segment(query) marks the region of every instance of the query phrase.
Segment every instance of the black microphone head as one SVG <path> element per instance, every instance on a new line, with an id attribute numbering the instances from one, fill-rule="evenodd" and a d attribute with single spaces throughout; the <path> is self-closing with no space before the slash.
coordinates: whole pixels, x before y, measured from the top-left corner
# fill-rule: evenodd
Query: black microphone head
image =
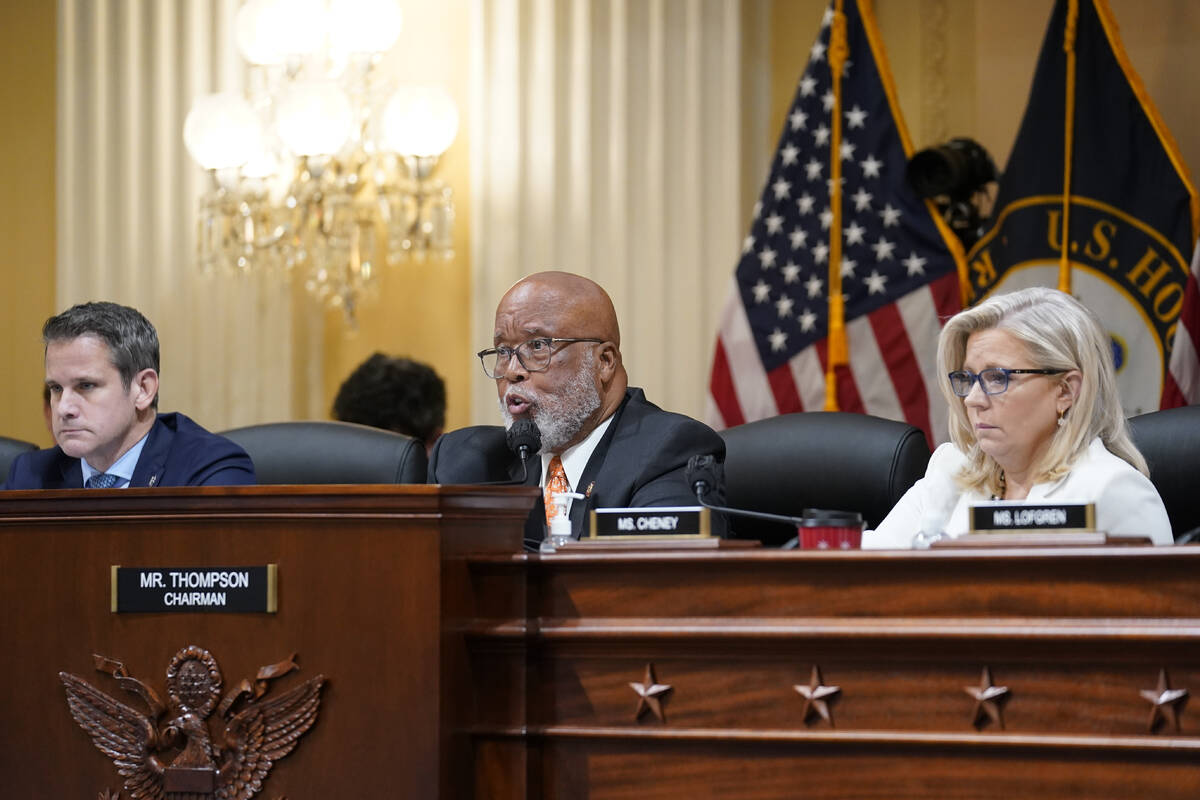
<path id="1" fill-rule="evenodd" d="M 506 440 L 508 448 L 524 460 L 532 453 L 538 452 L 541 447 L 541 434 L 535 422 L 528 418 L 516 419 L 506 432 Z"/>
<path id="2" fill-rule="evenodd" d="M 698 496 L 702 496 L 718 484 L 716 457 L 710 454 L 690 456 L 685 472 L 685 479 L 689 485 Z"/>

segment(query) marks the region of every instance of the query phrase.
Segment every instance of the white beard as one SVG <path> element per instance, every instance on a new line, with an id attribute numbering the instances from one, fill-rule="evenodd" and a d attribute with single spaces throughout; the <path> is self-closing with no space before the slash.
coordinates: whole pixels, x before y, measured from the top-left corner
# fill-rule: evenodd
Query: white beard
<path id="1" fill-rule="evenodd" d="M 551 395 L 523 387 L 518 392 L 532 404 L 529 417 L 537 426 L 540 432 L 542 445 L 539 453 L 561 453 L 567 443 L 577 436 L 587 421 L 601 405 L 601 398 L 594 379 L 595 351 L 589 351 L 581 360 L 579 369 L 565 384 L 559 393 Z M 511 428 L 515 418 L 508 411 L 504 398 L 499 398 L 499 406 L 505 421 L 506 429 Z"/>

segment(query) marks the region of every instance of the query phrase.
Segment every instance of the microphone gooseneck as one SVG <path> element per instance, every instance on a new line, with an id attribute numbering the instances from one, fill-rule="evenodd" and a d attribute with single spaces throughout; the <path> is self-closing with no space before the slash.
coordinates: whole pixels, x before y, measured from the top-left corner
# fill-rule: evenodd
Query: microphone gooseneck
<path id="1" fill-rule="evenodd" d="M 712 504 L 706 501 L 705 497 L 718 483 L 718 465 L 713 455 L 694 455 L 689 459 L 685 473 L 685 479 L 696 495 L 698 503 L 702 506 L 721 513 L 782 523 L 797 527 L 804 522 L 801 518 L 775 514 L 745 510 Z"/>

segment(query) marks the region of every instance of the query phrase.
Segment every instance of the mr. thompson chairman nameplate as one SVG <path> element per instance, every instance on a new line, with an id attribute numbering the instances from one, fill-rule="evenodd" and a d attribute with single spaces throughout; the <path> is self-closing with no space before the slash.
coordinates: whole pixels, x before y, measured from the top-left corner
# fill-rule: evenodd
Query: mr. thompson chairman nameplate
<path id="1" fill-rule="evenodd" d="M 137 612 L 178 612 L 276 613 L 277 564 L 255 566 L 221 567 L 124 567 L 116 565 L 111 566 L 111 610 L 116 613 Z"/>

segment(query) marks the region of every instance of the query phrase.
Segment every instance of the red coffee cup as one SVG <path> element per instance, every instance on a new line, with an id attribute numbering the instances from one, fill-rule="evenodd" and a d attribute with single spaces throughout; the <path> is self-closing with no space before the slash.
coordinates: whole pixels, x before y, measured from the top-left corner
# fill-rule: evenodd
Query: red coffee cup
<path id="1" fill-rule="evenodd" d="M 798 529 L 799 547 L 803 549 L 861 549 L 863 525 L 862 515 L 857 512 L 817 509 L 805 509 L 801 523 Z"/>

